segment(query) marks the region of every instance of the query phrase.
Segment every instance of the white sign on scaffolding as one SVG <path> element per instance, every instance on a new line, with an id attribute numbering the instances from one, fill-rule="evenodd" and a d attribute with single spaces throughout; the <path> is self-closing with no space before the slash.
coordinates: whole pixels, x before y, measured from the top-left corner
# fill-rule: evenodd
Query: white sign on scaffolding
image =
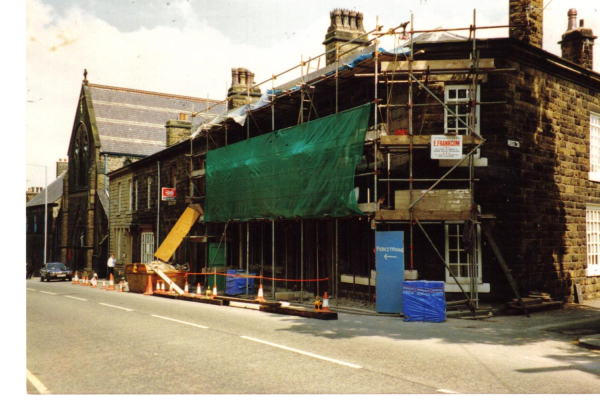
<path id="1" fill-rule="evenodd" d="M 431 135 L 431 159 L 460 159 L 463 157 L 462 150 L 462 136 L 458 135 Z"/>

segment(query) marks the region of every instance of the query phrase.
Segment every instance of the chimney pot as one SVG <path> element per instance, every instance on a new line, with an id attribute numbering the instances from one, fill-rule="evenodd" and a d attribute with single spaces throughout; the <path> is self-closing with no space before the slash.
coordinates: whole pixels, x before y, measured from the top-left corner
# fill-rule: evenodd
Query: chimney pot
<path id="1" fill-rule="evenodd" d="M 577 22 L 576 24 L 577 18 L 577 11 L 575 8 L 571 8 L 568 12 L 568 26 L 567 31 L 569 31 L 577 28 Z"/>
<path id="2" fill-rule="evenodd" d="M 579 27 L 581 28 L 584 27 L 584 19 L 580 19 Z"/>

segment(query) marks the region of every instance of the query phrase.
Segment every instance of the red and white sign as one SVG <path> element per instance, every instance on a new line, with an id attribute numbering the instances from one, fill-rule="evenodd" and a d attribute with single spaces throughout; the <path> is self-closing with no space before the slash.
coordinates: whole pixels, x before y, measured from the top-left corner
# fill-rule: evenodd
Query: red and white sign
<path id="1" fill-rule="evenodd" d="M 431 159 L 460 159 L 463 157 L 462 152 L 462 136 L 458 135 L 431 135 Z"/>
<path id="2" fill-rule="evenodd" d="M 176 200 L 176 189 L 174 188 L 162 188 L 162 200 L 165 201 L 172 201 Z"/>

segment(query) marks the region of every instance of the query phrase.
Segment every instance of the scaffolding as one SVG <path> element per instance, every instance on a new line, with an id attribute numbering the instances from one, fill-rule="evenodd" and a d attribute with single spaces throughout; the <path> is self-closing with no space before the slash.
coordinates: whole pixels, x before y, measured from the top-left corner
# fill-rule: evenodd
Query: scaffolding
<path id="1" fill-rule="evenodd" d="M 314 105 L 319 86 L 334 88 L 335 98 L 331 113 L 339 113 L 340 84 L 354 83 L 362 77 L 373 77 L 373 137 L 365 141 L 365 154 L 371 152 L 372 171 L 354 175 L 372 180 L 372 197 L 368 188 L 366 210 L 373 225 L 406 224 L 409 231 L 409 271 L 414 270 L 414 239 L 416 227 L 423 234 L 464 296 L 472 312 L 478 308 L 478 263 L 475 257 L 477 250 L 477 234 L 473 236 L 474 250 L 469 257 L 469 291 L 465 290 L 451 267 L 428 234 L 424 224 L 443 224 L 449 221 L 463 223 L 468 222 L 476 229 L 480 222 L 480 213 L 475 202 L 475 155 L 486 141 L 478 132 L 477 109 L 480 105 L 493 102 L 482 102 L 478 97 L 478 84 L 480 75 L 508 71 L 487 65 L 481 66 L 476 36 L 477 30 L 510 27 L 506 25 L 476 27 L 475 9 L 472 24 L 466 28 L 415 30 L 412 14 L 410 20 L 386 31 L 377 22 L 374 29 L 346 43 L 336 44 L 335 48 L 300 63 L 257 84 L 246 82 L 246 139 L 250 138 L 250 126 L 252 122 L 262 135 L 257 119 L 270 108 L 270 130 L 276 130 L 276 104 L 283 115 L 293 111 L 294 103 L 290 106 L 290 101 L 297 97 L 298 116 L 295 123 L 302 124 L 325 113 Z M 431 139 L 414 132 L 414 108 L 441 105 L 447 114 L 455 118 L 466 131 L 463 143 L 469 150 L 439 178 L 415 178 L 415 152 L 431 147 Z M 415 34 L 444 32 L 468 31 L 472 48 L 469 61 L 458 67 L 430 68 L 415 70 L 416 56 L 422 55 L 423 51 L 415 52 Z M 205 137 L 205 145 L 194 154 L 194 138 L 190 139 L 190 202 L 205 200 L 193 181 L 204 178 L 201 168 L 195 166 L 194 159 L 205 157 L 211 147 L 227 146 L 230 141 L 227 114 L 225 110 L 224 123 L 214 125 L 206 124 L 198 135 Z M 468 210 L 427 215 L 416 208 L 443 182 L 467 184 Z M 314 225 L 316 243 L 308 248 L 316 253 L 316 274 L 312 275 L 308 271 L 309 278 L 316 279 L 317 293 L 320 293 L 319 251 L 330 257 L 328 276 L 334 282 L 327 285 L 334 301 L 339 298 L 339 228 L 340 218 L 334 218 L 333 224 L 325 223 L 326 233 L 332 231 L 334 238 L 329 239 L 331 250 L 322 249 L 319 242 L 319 220 Z M 464 119 L 444 99 L 440 99 L 427 85 L 434 76 L 460 73 L 468 87 L 468 118 Z M 246 222 L 246 250 L 243 256 L 243 223 L 239 222 L 239 268 L 243 266 L 244 255 L 247 276 L 250 268 L 251 238 L 250 222 Z M 397 44 L 399 35 L 403 38 L 408 35 L 408 50 L 402 52 L 396 49 L 393 54 L 381 52 L 378 46 L 382 37 L 391 35 Z M 390 210 L 393 187 L 408 184 L 408 210 Z M 269 104 L 252 111 L 250 104 L 250 91 L 271 82 L 271 89 L 268 93 Z M 406 110 L 407 135 L 391 136 L 391 114 L 394 109 Z M 305 273 L 305 256 L 305 220 L 300 218 L 300 247 L 298 256 L 300 268 L 300 296 L 303 301 Z M 340 65 L 342 58 L 362 48 L 369 49 L 374 46 L 372 57 L 361 61 L 351 70 Z M 392 178 L 391 156 L 399 155 L 408 156 L 408 178 Z M 272 297 L 276 296 L 276 220 L 271 220 Z M 274 84 L 279 77 L 295 71 L 300 67 L 300 83 L 289 89 L 277 89 Z M 321 74 L 320 60 L 335 51 L 335 73 Z M 406 85 L 406 102 L 395 105 L 392 101 L 395 85 Z M 285 237 L 285 288 L 288 289 L 289 226 L 284 222 Z M 415 87 L 426 92 L 435 102 L 414 103 Z M 469 178 L 448 178 L 455 170 L 466 164 Z M 388 210 L 382 210 L 383 201 L 378 192 L 380 182 L 385 184 Z M 260 281 L 262 285 L 264 262 L 263 258 L 264 230 L 261 221 L 261 270 Z M 226 99 L 194 114 L 206 113 L 215 107 L 230 100 Z M 427 189 L 419 193 L 414 183 L 428 184 Z M 382 100 L 377 89 L 385 84 L 386 97 Z M 227 239 L 228 221 L 225 225 L 220 241 Z M 218 143 L 215 137 L 222 130 L 224 142 Z M 205 223 L 205 240 L 208 247 L 209 229 Z M 387 158 L 387 178 L 380 178 L 384 169 Z M 388 69 L 379 70 L 383 60 L 387 61 Z M 317 62 L 316 71 L 311 73 L 311 63 Z M 376 263 L 367 257 L 368 267 Z M 370 298 L 371 285 L 369 276 L 368 289 Z M 354 272 L 353 290 L 357 278 Z M 457 133 L 444 131 L 444 135 Z M 379 163 L 379 153 L 384 161 Z M 361 45 L 354 45 L 365 38 Z M 398 58 L 403 58 L 402 67 Z M 205 266 L 211 267 L 206 259 Z M 365 165 L 370 168 L 369 159 Z M 422 114 L 422 124 L 426 117 Z"/>

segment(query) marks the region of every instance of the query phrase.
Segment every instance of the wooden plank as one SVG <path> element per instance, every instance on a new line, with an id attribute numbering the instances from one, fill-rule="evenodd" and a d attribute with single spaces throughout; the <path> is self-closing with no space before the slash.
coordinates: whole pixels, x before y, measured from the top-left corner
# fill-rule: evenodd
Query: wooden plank
<path id="1" fill-rule="evenodd" d="M 413 61 L 412 67 L 414 71 L 423 71 L 428 69 L 433 70 L 447 70 L 456 69 L 460 70 L 472 68 L 472 60 L 468 59 L 455 59 L 453 60 L 425 60 Z M 408 61 L 398 61 L 396 62 L 381 62 L 381 71 L 408 71 L 409 64 Z M 478 60 L 478 69 L 491 69 L 495 68 L 494 62 L 494 58 L 483 58 Z"/>
<path id="2" fill-rule="evenodd" d="M 429 192 L 415 205 L 414 212 L 414 218 L 424 221 L 457 220 L 465 220 L 471 218 L 471 198 L 469 190 L 434 190 Z M 397 221 L 410 220 L 410 214 L 409 210 L 410 202 L 410 191 L 395 191 L 395 210 L 384 210 L 376 212 L 374 217 L 379 221 Z M 413 201 L 422 196 L 426 191 L 413 191 Z"/>
<path id="3" fill-rule="evenodd" d="M 437 221 L 460 220 L 468 220 L 471 216 L 469 211 L 442 211 L 420 210 L 416 210 L 413 217 L 421 221 Z M 408 210 L 383 210 L 375 213 L 375 219 L 378 221 L 410 221 L 410 214 Z"/>
<path id="4" fill-rule="evenodd" d="M 184 212 L 155 253 L 154 256 L 161 260 L 168 262 L 175 251 L 181 243 L 184 237 L 186 236 L 193 225 L 203 213 L 203 211 L 200 205 L 195 204 L 187 207 Z"/>
<path id="5" fill-rule="evenodd" d="M 269 305 L 277 307 L 281 306 L 281 302 L 265 301 L 256 301 L 258 300 L 240 298 L 223 296 L 218 296 L 214 299 L 219 299 L 226 300 L 230 302 L 235 302 L 252 304 Z"/>
<path id="6" fill-rule="evenodd" d="M 410 137 L 407 135 L 388 135 L 380 137 L 380 146 L 389 146 L 410 147 Z M 431 141 L 431 136 L 427 135 L 413 135 L 413 146 L 429 146 Z M 462 135 L 463 146 L 476 145 L 481 143 L 480 139 L 471 135 Z"/>
<path id="7" fill-rule="evenodd" d="M 160 293 L 154 292 L 153 296 L 177 300 L 181 300 L 209 304 L 221 306 L 229 306 L 229 301 L 225 300 L 214 299 L 206 298 L 197 298 L 193 296 L 189 295 L 188 296 L 184 295 L 173 294 L 165 293 Z"/>
<path id="8" fill-rule="evenodd" d="M 523 308 L 515 308 L 511 307 L 507 308 L 505 312 L 509 315 L 517 315 L 522 314 L 525 312 L 528 317 L 530 312 L 532 312 L 545 310 L 561 308 L 565 305 L 560 301 L 554 301 L 552 302 L 545 302 L 539 305 L 535 305 L 527 306 Z"/>
<path id="9" fill-rule="evenodd" d="M 334 312 L 317 312 L 313 310 L 296 308 L 288 307 L 276 307 L 268 305 L 261 305 L 259 309 L 261 311 L 272 313 L 282 314 L 289 315 L 311 318 L 322 320 L 338 320 L 338 314 Z"/>

